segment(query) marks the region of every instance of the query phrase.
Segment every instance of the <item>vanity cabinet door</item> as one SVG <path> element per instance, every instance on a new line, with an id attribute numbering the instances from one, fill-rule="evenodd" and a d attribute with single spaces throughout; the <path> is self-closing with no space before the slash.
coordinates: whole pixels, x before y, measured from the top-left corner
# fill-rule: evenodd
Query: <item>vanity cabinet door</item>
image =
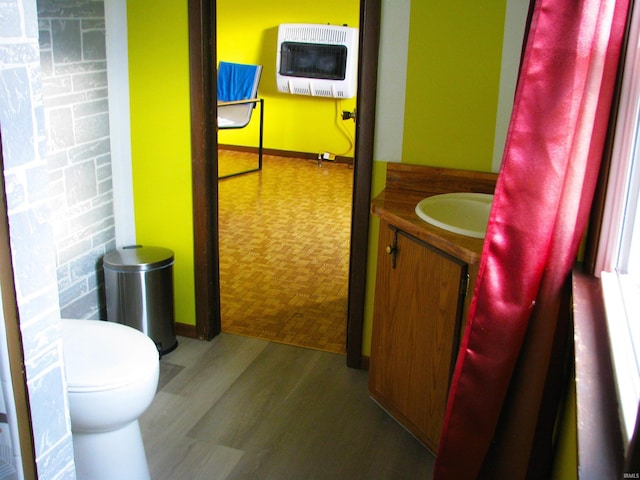
<path id="1" fill-rule="evenodd" d="M 444 416 L 449 385 L 458 348 L 458 339 L 467 279 L 467 265 L 462 262 L 381 221 L 378 254 L 378 260 L 369 379 L 369 390 L 372 397 L 431 450 L 436 452 Z"/>

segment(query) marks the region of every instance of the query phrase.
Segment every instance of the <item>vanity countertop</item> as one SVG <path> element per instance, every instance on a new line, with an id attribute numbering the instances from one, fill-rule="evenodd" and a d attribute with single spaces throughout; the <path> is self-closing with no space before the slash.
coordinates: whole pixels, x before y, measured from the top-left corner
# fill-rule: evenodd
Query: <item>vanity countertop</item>
<path id="1" fill-rule="evenodd" d="M 424 198 L 441 193 L 466 192 L 493 193 L 497 177 L 494 173 L 459 170 L 404 164 L 388 164 L 386 168 L 386 189 L 371 202 L 371 213 L 421 240 L 470 265 L 478 264 L 481 256 L 484 240 L 461 235 L 439 228 L 424 221 L 415 213 L 415 206 Z"/>
<path id="2" fill-rule="evenodd" d="M 415 212 L 415 205 L 426 196 L 419 192 L 386 189 L 372 201 L 371 212 L 378 217 L 423 241 L 469 264 L 479 263 L 484 240 L 470 237 L 450 232 L 432 225 L 419 218 Z"/>

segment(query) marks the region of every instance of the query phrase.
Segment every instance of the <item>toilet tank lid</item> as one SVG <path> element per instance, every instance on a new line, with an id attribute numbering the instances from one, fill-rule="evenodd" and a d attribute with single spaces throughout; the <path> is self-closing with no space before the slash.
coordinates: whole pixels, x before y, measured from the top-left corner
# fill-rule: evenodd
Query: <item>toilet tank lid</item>
<path id="1" fill-rule="evenodd" d="M 91 391 L 113 389 L 133 383 L 151 374 L 159 368 L 159 354 L 156 346 L 150 338 L 138 330 L 118 323 L 95 320 L 74 320 L 62 319 L 62 331 L 64 367 L 68 389 L 75 391 Z"/>

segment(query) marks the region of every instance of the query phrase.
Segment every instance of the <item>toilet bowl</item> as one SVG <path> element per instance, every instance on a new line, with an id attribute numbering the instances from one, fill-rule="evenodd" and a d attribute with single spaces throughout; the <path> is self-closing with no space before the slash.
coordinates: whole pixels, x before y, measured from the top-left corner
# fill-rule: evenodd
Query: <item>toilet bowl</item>
<path id="1" fill-rule="evenodd" d="M 134 328 L 116 323 L 92 320 L 64 320 L 62 324 L 63 351 L 77 479 L 106 480 L 120 479 L 145 480 L 150 479 L 138 418 L 150 406 L 156 391 L 159 372 L 159 354 L 154 342 L 148 337 Z"/>

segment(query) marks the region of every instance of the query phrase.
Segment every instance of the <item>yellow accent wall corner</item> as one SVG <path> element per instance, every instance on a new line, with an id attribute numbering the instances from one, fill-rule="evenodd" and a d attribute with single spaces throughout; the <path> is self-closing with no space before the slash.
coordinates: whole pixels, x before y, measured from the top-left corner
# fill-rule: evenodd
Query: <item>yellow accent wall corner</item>
<path id="1" fill-rule="evenodd" d="M 367 357 L 370 356 L 374 297 L 375 293 L 375 274 L 377 266 L 378 233 L 379 229 L 379 218 L 370 214 L 368 246 L 367 271 L 365 301 L 364 311 L 363 340 L 362 354 Z M 377 161 L 373 161 L 371 198 L 374 198 L 384 190 L 386 179 L 386 168 L 387 162 Z"/>
<path id="2" fill-rule="evenodd" d="M 495 2 L 424 2 L 412 1 L 410 21 L 402 163 L 417 164 L 482 171 L 491 171 L 499 89 L 506 0 Z"/>
<path id="3" fill-rule="evenodd" d="M 559 418 L 559 422 L 557 426 L 557 440 L 554 460 L 552 468 L 551 480 L 578 480 L 577 439 L 577 422 L 576 391 L 575 378 L 572 378 L 568 386 L 563 408 Z"/>
<path id="4" fill-rule="evenodd" d="M 144 8 L 141 2 L 128 2 L 128 18 L 133 175 L 137 242 L 143 244 L 164 246 L 175 251 L 176 320 L 188 324 L 195 324 L 190 142 L 187 3 L 155 2 L 153 9 Z M 504 1 L 492 6 L 463 2 L 465 7 L 449 4 L 436 6 L 413 1 L 411 7 L 408 69 L 403 151 L 403 162 L 480 170 L 490 170 L 503 27 Z M 275 54 L 276 30 L 279 23 L 327 23 L 356 25 L 359 19 L 359 1 L 330 0 L 310 7 L 290 0 L 283 0 L 273 4 L 252 0 L 241 11 L 232 0 L 219 0 L 217 4 L 219 59 L 264 65 L 261 95 L 265 97 L 265 147 L 295 151 L 344 153 L 350 144 L 334 125 L 341 110 L 353 110 L 355 99 L 338 104 L 332 100 L 275 93 Z M 257 133 L 248 128 L 245 132 L 221 132 L 220 143 L 255 145 Z M 248 136 L 245 140 L 222 137 L 225 133 Z M 384 163 L 375 167 L 377 178 L 383 178 Z M 372 303 L 373 291 L 369 287 L 367 302 Z M 369 269 L 369 286 L 376 271 Z M 334 138 L 324 128 L 338 133 Z"/>
<path id="5" fill-rule="evenodd" d="M 420 2 L 413 0 L 411 4 L 402 157 L 403 163 L 480 171 L 491 171 L 498 99 L 506 1 L 494 2 Z M 363 355 L 369 355 L 377 258 L 378 220 L 372 215 L 370 225 L 367 283 L 364 318 Z M 374 175 L 371 195 L 376 196 L 384 187 L 386 166 L 385 159 L 377 158 L 374 164 Z"/>
<path id="6" fill-rule="evenodd" d="M 176 322 L 195 325 L 195 299 L 191 173 L 189 84 L 187 2 L 164 1 L 154 2 L 152 9 L 146 2 L 127 2 L 129 50 L 130 101 L 133 184 L 135 212 L 136 238 L 138 244 L 160 246 L 172 249 L 175 255 L 174 274 L 174 289 Z"/>

